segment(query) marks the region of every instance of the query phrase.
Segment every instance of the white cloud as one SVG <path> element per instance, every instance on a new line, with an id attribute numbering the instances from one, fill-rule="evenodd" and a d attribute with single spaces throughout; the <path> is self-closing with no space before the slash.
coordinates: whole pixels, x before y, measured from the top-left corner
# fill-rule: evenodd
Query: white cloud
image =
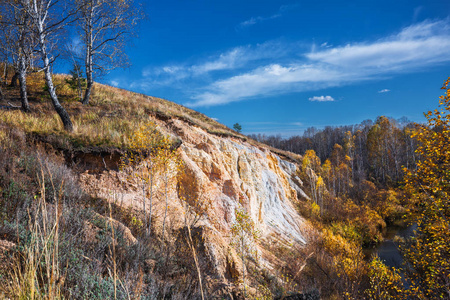
<path id="1" fill-rule="evenodd" d="M 120 83 L 116 80 L 111 80 L 110 83 L 112 86 L 117 87 L 119 84 Z"/>
<path id="2" fill-rule="evenodd" d="M 177 73 L 182 69 L 178 66 L 164 66 L 162 69 L 162 71 L 169 74 L 173 74 Z"/>
<path id="3" fill-rule="evenodd" d="M 349 44 L 345 46 L 332 48 L 332 49 L 306 54 L 307 58 L 313 61 L 324 63 L 339 67 L 348 68 L 370 69 L 377 70 L 381 73 L 385 73 L 389 71 L 400 71 L 437 63 L 450 60 L 450 29 L 448 21 L 440 21 L 432 22 L 426 21 L 406 28 L 396 35 L 370 43 Z"/>
<path id="4" fill-rule="evenodd" d="M 237 47 L 227 52 L 221 54 L 217 57 L 213 57 L 205 61 L 198 64 L 189 65 L 185 64 L 173 65 L 168 65 L 160 67 L 149 67 L 144 69 L 142 73 L 143 77 L 151 78 L 160 83 L 165 84 L 179 80 L 203 75 L 215 71 L 227 70 L 235 68 L 240 65 L 244 64 L 249 58 L 246 53 L 249 47 Z"/>
<path id="5" fill-rule="evenodd" d="M 340 86 L 362 81 L 384 78 L 398 73 L 412 72 L 441 63 L 450 61 L 450 27 L 449 20 L 427 21 L 407 27 L 399 32 L 386 38 L 370 42 L 351 44 L 312 52 L 305 54 L 303 62 L 294 56 L 290 56 L 291 62 L 279 63 L 273 62 L 227 78 L 219 79 L 205 87 L 200 89 L 191 97 L 192 101 L 186 104 L 190 106 L 206 106 L 219 105 L 251 98 L 285 94 L 291 92 L 300 92 L 323 89 L 334 86 Z"/>
<path id="6" fill-rule="evenodd" d="M 246 56 L 245 58 L 246 47 L 240 47 L 232 49 L 232 50 L 222 54 L 216 59 L 211 61 L 208 61 L 202 64 L 192 66 L 190 69 L 194 74 L 199 75 L 213 71 L 233 69 L 234 68 L 247 60 Z"/>
<path id="7" fill-rule="evenodd" d="M 207 58 L 195 64 L 180 63 L 156 67 L 148 67 L 143 70 L 142 75 L 143 76 L 142 83 L 135 83 L 136 86 L 146 87 L 153 86 L 160 86 L 173 85 L 174 83 L 181 82 L 191 79 L 200 79 L 223 72 L 230 71 L 235 71 L 243 68 L 247 68 L 251 64 L 257 64 L 257 62 L 275 59 L 279 59 L 285 57 L 299 48 L 294 43 L 284 43 L 277 41 L 269 41 L 264 43 L 251 46 L 250 45 L 237 47 L 222 53 Z"/>
<path id="8" fill-rule="evenodd" d="M 423 9 L 423 6 L 419 6 L 414 9 L 413 17 L 413 21 L 416 22 L 417 20 L 419 15 Z"/>
<path id="9" fill-rule="evenodd" d="M 386 93 L 391 91 L 388 89 L 383 89 L 377 92 L 380 93 Z"/>
<path id="10" fill-rule="evenodd" d="M 282 16 L 282 14 L 281 13 L 277 13 L 268 17 L 263 17 L 259 16 L 257 17 L 253 17 L 247 20 L 240 23 L 239 26 L 242 28 L 250 26 L 266 21 L 278 18 Z"/>
<path id="11" fill-rule="evenodd" d="M 241 100 L 261 95 L 265 96 L 275 94 L 280 94 L 292 91 L 302 91 L 334 86 L 344 80 L 350 80 L 351 76 L 342 74 L 333 70 L 311 65 L 294 65 L 285 67 L 277 64 L 273 64 L 255 69 L 251 72 L 215 82 L 204 91 L 192 97 L 194 101 L 186 104 L 193 107 L 200 106 L 210 106 L 224 104 Z"/>
<path id="12" fill-rule="evenodd" d="M 326 102 L 332 102 L 336 100 L 333 97 L 329 96 L 315 96 L 310 98 L 309 97 L 309 101 Z"/>
<path id="13" fill-rule="evenodd" d="M 299 4 L 294 4 L 290 5 L 281 5 L 277 12 L 270 16 L 266 17 L 259 16 L 257 17 L 252 17 L 249 19 L 240 23 L 239 26 L 241 28 L 249 27 L 250 26 L 270 20 L 282 17 L 283 13 L 284 13 L 294 8 L 299 6 Z"/>

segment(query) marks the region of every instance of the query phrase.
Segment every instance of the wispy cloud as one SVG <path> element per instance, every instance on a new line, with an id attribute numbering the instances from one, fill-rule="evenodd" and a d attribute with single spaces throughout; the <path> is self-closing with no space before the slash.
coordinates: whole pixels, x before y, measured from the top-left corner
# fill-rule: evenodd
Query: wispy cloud
<path id="1" fill-rule="evenodd" d="M 342 81 L 352 79 L 350 74 L 345 75 L 327 68 L 304 64 L 302 65 L 282 66 L 278 64 L 274 64 L 258 68 L 250 72 L 239 75 L 226 79 L 217 81 L 207 87 L 205 91 L 191 97 L 194 101 L 187 103 L 188 106 L 207 106 L 218 105 L 238 101 L 260 95 L 265 95 L 282 94 L 287 92 L 296 91 L 314 90 L 321 88 L 335 86 Z"/>
<path id="2" fill-rule="evenodd" d="M 155 85 L 168 85 L 181 80 L 190 79 L 216 71 L 221 71 L 235 69 L 247 63 L 251 57 L 246 53 L 249 51 L 249 46 L 244 47 L 237 47 L 231 50 L 221 54 L 217 57 L 214 57 L 199 63 L 190 65 L 186 64 L 175 64 L 156 67 L 148 67 L 143 70 L 142 75 L 145 78 L 143 84 L 146 85 L 150 84 Z"/>
<path id="3" fill-rule="evenodd" d="M 238 27 L 243 28 L 255 25 L 255 24 L 264 22 L 270 20 L 276 19 L 282 17 L 283 13 L 284 13 L 294 8 L 299 6 L 299 4 L 295 4 L 291 5 L 281 5 L 277 12 L 267 17 L 260 16 L 254 17 L 252 17 L 249 19 L 240 23 Z"/>
<path id="4" fill-rule="evenodd" d="M 415 8 L 413 14 L 413 22 L 416 22 L 418 18 L 419 15 L 423 9 L 423 6 L 419 6 Z"/>
<path id="5" fill-rule="evenodd" d="M 217 80 L 200 89 L 191 97 L 192 101 L 186 104 L 193 107 L 219 105 L 256 97 L 264 97 L 276 94 L 278 95 L 290 92 L 299 92 L 322 89 L 335 86 L 340 86 L 362 81 L 383 78 L 405 72 L 412 72 L 444 62 L 450 61 L 450 27 L 449 20 L 439 20 L 437 21 L 426 21 L 405 28 L 398 33 L 376 41 L 350 44 L 307 53 L 303 53 L 303 60 L 300 55 L 290 57 L 290 61 L 279 62 L 275 61 L 243 72 Z"/>
<path id="6" fill-rule="evenodd" d="M 246 27 L 254 25 L 261 22 L 278 18 L 282 16 L 279 12 L 275 14 L 268 17 L 263 17 L 259 16 L 257 17 L 253 17 L 239 24 L 240 27 Z"/>
<path id="7" fill-rule="evenodd" d="M 379 73 L 384 73 L 392 71 L 399 71 L 450 60 L 450 54 L 449 50 L 450 42 L 450 27 L 448 21 L 439 21 L 435 22 L 424 22 L 405 28 L 398 34 L 370 43 L 349 44 L 345 46 L 332 48 L 331 49 L 308 54 L 306 57 L 313 61 L 325 63 L 334 66 L 345 68 L 374 69 Z"/>
<path id="8" fill-rule="evenodd" d="M 168 65 L 160 67 L 156 67 L 145 68 L 142 74 L 146 77 L 152 76 L 156 76 L 165 75 L 173 76 L 177 74 L 183 74 L 183 76 L 191 76 L 200 75 L 212 71 L 230 69 L 236 67 L 237 64 L 241 63 L 241 59 L 245 59 L 245 55 L 248 47 L 236 47 L 236 48 L 221 54 L 216 58 L 202 63 L 190 65 L 182 65 L 184 64 L 176 65 Z"/>
<path id="9" fill-rule="evenodd" d="M 196 63 L 192 64 L 183 63 L 166 65 L 155 67 L 145 67 L 142 73 L 143 78 L 142 82 L 136 82 L 134 85 L 144 89 L 150 86 L 165 86 L 193 79 L 197 80 L 202 77 L 206 77 L 219 74 L 230 70 L 235 71 L 251 67 L 252 64 L 256 65 L 261 61 L 265 61 L 273 59 L 282 59 L 290 54 L 294 53 L 298 48 L 295 43 L 286 43 L 278 41 L 270 41 L 253 46 L 249 45 L 237 47 L 214 56 L 211 56 Z"/>
<path id="10" fill-rule="evenodd" d="M 390 89 L 383 89 L 379 91 L 377 92 L 379 93 L 385 93 L 390 92 Z"/>
<path id="11" fill-rule="evenodd" d="M 309 97 L 309 101 L 326 102 L 332 102 L 336 100 L 333 97 L 329 96 L 315 96 L 310 98 Z"/>

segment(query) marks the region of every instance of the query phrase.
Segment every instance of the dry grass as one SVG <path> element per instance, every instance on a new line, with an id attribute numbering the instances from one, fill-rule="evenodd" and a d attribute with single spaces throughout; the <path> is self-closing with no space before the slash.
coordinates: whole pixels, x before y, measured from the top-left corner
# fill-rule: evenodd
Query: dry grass
<path id="1" fill-rule="evenodd" d="M 29 221 L 30 243 L 25 245 L 21 255 L 17 258 L 11 274 L 11 279 L 9 287 L 9 295 L 16 299 L 62 299 L 62 286 L 64 282 L 64 277 L 62 276 L 59 264 L 59 240 L 58 231 L 60 214 L 58 211 L 58 205 L 55 206 L 54 216 L 50 215 L 52 211 L 48 209 L 45 200 L 45 193 L 39 199 L 33 213 L 30 213 Z M 43 191 L 45 191 L 44 183 L 42 183 Z"/>
<path id="2" fill-rule="evenodd" d="M 54 79 L 57 90 L 58 97 L 71 116 L 75 129 L 73 133 L 64 132 L 62 124 L 52 107 L 45 90 L 45 85 L 41 74 L 33 74 L 28 77 L 28 89 L 32 113 L 25 113 L 15 110 L 0 110 L 0 121 L 5 123 L 12 127 L 17 127 L 28 133 L 32 133 L 44 136 L 50 135 L 57 135 L 66 139 L 75 147 L 92 146 L 127 148 L 126 136 L 148 121 L 149 117 L 164 120 L 172 118 L 178 118 L 192 125 L 200 127 L 213 134 L 228 136 L 245 139 L 245 137 L 202 114 L 175 103 L 162 99 L 148 96 L 96 83 L 94 87 L 90 106 L 83 106 L 77 100 L 76 91 L 70 89 L 65 81 L 69 77 L 65 75 L 55 75 Z M 20 106 L 20 101 L 17 89 L 6 88 L 6 100 L 1 105 L 8 105 L 8 102 Z"/>
<path id="3" fill-rule="evenodd" d="M 0 299 L 185 299 L 200 299 L 196 275 L 191 256 L 185 255 L 180 256 L 173 230 L 170 226 L 170 239 L 165 240 L 165 249 L 161 251 L 161 236 L 153 234 L 151 239 L 132 227 L 132 217 L 141 217 L 136 211 L 123 208 L 100 199 L 88 197 L 81 189 L 77 182 L 76 174 L 66 167 L 58 155 L 43 153 L 20 138 L 20 129 L 1 127 L 0 135 L 0 239 L 11 242 L 17 245 L 5 252 L 0 248 Z M 131 229 L 131 234 L 140 242 L 129 242 L 130 233 L 125 232 L 125 225 Z"/>
<path id="4" fill-rule="evenodd" d="M 54 75 L 54 81 L 59 99 L 70 114 L 75 130 L 71 133 L 64 132 L 62 123 L 52 107 L 46 91 L 44 81 L 41 73 L 35 73 L 28 76 L 28 87 L 30 104 L 32 112 L 27 114 L 17 110 L 0 110 L 0 123 L 4 122 L 11 127 L 21 128 L 26 134 L 31 134 L 46 138 L 51 136 L 53 141 L 57 142 L 59 148 L 66 148 L 82 150 L 87 147 L 110 148 L 130 148 L 126 137 L 148 122 L 149 118 L 166 121 L 172 118 L 180 119 L 192 126 L 197 126 L 214 135 L 239 139 L 260 148 L 268 149 L 274 153 L 290 161 L 299 161 L 301 156 L 287 151 L 279 150 L 253 140 L 200 113 L 173 102 L 97 83 L 94 84 L 93 92 L 90 105 L 84 106 L 78 100 L 77 92 L 71 89 L 66 81 L 70 77 L 66 75 Z M 20 106 L 19 89 L 4 88 L 6 98 L 2 104 L 0 100 L 0 106 L 12 104 Z"/>

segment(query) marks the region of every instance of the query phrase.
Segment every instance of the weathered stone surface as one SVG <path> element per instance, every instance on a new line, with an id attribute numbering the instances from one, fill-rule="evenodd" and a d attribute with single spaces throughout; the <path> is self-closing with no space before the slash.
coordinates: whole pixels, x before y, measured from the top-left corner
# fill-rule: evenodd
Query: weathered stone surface
<path id="1" fill-rule="evenodd" d="M 210 134 L 200 128 L 189 125 L 180 120 L 172 119 L 170 124 L 155 120 L 163 131 L 183 141 L 177 150 L 184 163 L 184 174 L 180 179 L 184 189 L 191 189 L 192 194 L 199 195 L 202 201 L 208 201 L 207 209 L 201 213 L 204 217 L 196 226 L 201 229 L 202 243 L 198 248 L 201 259 L 215 271 L 209 275 L 216 283 L 232 281 L 242 276 L 242 265 L 234 250 L 229 246 L 231 238 L 230 229 L 235 219 L 235 210 L 240 207 L 244 207 L 252 218 L 263 239 L 268 238 L 289 243 L 293 241 L 302 244 L 306 243 L 305 234 L 305 220 L 295 211 L 294 204 L 301 198 L 308 198 L 301 188 L 303 184 L 297 176 L 298 165 L 282 159 L 264 147 L 256 147 L 244 141 Z M 143 211 L 142 183 L 135 178 L 131 178 L 124 173 L 110 170 L 99 174 L 84 173 L 80 175 L 80 180 L 88 192 L 95 196 L 107 199 L 119 205 Z M 168 219 L 166 223 L 174 229 L 184 228 L 183 209 L 177 192 L 175 179 L 177 174 L 173 172 L 170 176 Z M 164 182 L 160 175 L 154 181 L 152 212 L 153 231 L 160 232 L 165 209 Z M 270 268 L 270 254 L 261 264 Z M 147 213 L 150 204 L 148 196 L 145 201 Z M 130 245 L 135 241 L 130 237 Z"/>
<path id="2" fill-rule="evenodd" d="M 297 166 L 292 163 L 282 160 L 268 150 L 262 150 L 244 142 L 210 135 L 201 129 L 193 127 L 185 128 L 185 124 L 180 121 L 174 121 L 173 125 L 184 129 L 177 132 L 189 133 L 189 139 L 183 143 L 180 149 L 184 160 L 188 169 L 197 174 L 195 179 L 200 182 L 203 189 L 208 191 L 213 201 L 212 211 L 208 213 L 212 218 L 216 217 L 222 228 L 227 229 L 234 219 L 234 210 L 239 206 L 243 206 L 247 209 L 258 228 L 266 236 L 274 233 L 279 234 L 288 239 L 293 239 L 299 242 L 305 242 L 301 232 L 302 228 L 302 219 L 296 212 L 292 205 L 297 199 L 297 195 L 307 198 L 300 186 L 301 182 L 296 176 Z"/>

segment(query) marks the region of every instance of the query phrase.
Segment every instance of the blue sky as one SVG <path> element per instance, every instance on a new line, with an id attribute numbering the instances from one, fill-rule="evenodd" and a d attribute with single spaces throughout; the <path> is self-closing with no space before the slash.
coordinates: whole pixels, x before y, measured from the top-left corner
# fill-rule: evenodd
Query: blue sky
<path id="1" fill-rule="evenodd" d="M 398 118 L 404 116 L 414 121 L 424 122 L 423 112 L 437 107 L 441 84 L 450 74 L 450 1 L 383 0 L 371 1 L 346 0 L 334 1 L 165 0 L 161 1 L 146 1 L 145 10 L 148 16 L 139 27 L 139 36 L 127 50 L 132 66 L 125 70 L 116 70 L 101 80 L 105 83 L 173 101 L 199 111 L 230 127 L 238 121 L 242 126 L 244 133 L 280 134 L 288 136 L 302 133 L 304 129 L 311 126 L 342 125 L 353 124 L 382 115 Z"/>

